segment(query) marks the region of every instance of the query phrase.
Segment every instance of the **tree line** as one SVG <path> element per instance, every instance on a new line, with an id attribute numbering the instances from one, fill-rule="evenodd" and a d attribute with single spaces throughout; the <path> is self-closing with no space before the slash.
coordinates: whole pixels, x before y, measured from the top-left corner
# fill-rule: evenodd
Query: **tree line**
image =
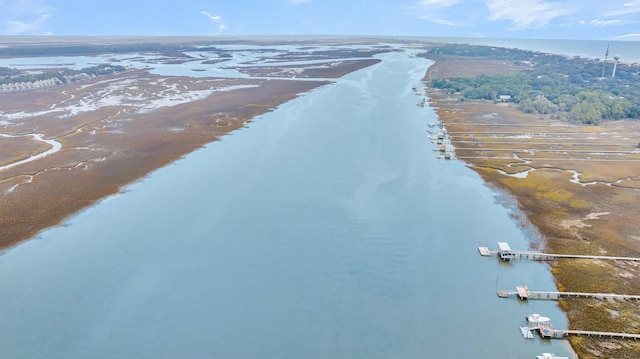
<path id="1" fill-rule="evenodd" d="M 505 99 L 516 104 L 516 108 L 528 113 L 551 114 L 555 117 L 587 124 L 596 124 L 603 119 L 640 118 L 640 67 L 636 64 L 617 64 L 615 77 L 610 77 L 613 66 L 613 61 L 605 63 L 598 59 L 589 59 L 548 54 L 524 50 L 499 48 L 484 46 L 451 44 L 439 46 L 430 50 L 422 56 L 427 57 L 431 54 L 469 56 L 508 60 L 517 65 L 527 65 L 528 69 L 515 73 L 507 74 L 483 75 L 467 78 L 449 78 L 432 80 L 430 85 L 445 92 L 459 94 L 462 100 L 487 100 L 498 101 Z M 602 77 L 603 67 L 607 72 L 608 77 Z"/>

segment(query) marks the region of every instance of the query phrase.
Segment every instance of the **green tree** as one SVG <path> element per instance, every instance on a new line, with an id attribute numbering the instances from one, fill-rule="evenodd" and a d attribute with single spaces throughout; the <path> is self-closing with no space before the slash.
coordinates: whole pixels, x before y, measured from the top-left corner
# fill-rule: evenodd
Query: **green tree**
<path id="1" fill-rule="evenodd" d="M 570 94 L 562 94 L 556 98 L 555 103 L 557 104 L 559 112 L 560 111 L 567 112 L 571 110 L 572 107 L 580 101 L 578 98 Z"/>
<path id="2" fill-rule="evenodd" d="M 627 99 L 617 97 L 612 99 L 607 104 L 607 110 L 606 117 L 614 120 L 618 120 L 622 118 L 627 117 L 630 112 L 631 108 L 631 104 Z"/>
<path id="3" fill-rule="evenodd" d="M 535 111 L 535 107 L 534 109 L 533 102 L 528 98 L 525 99 L 520 101 L 516 107 L 517 110 L 527 113 L 534 113 Z"/>
<path id="4" fill-rule="evenodd" d="M 536 97 L 536 98 L 532 103 L 536 113 L 543 114 L 547 114 L 558 111 L 557 110 L 557 106 L 556 106 L 550 101 L 545 97 L 541 95 L 540 95 Z"/>
<path id="5" fill-rule="evenodd" d="M 573 106 L 570 112 L 570 118 L 576 121 L 586 124 L 590 124 L 597 125 L 602 118 L 603 114 L 596 104 L 593 102 L 582 101 Z"/>

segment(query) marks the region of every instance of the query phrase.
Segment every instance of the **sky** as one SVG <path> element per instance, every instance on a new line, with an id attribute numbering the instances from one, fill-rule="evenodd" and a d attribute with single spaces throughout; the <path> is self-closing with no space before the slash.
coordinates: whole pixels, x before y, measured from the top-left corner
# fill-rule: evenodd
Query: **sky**
<path id="1" fill-rule="evenodd" d="M 396 36 L 512 38 L 615 40 L 640 40 L 640 0 L 370 0 L 156 0 L 152 1 L 118 0 L 0 0 L 0 35 L 115 36 L 222 36 L 271 35 L 371 35 Z"/>

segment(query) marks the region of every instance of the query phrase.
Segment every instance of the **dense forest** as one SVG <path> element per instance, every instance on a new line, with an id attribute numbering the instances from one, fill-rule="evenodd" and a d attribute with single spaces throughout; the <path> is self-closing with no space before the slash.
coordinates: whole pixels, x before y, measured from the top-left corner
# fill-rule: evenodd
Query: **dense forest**
<path id="1" fill-rule="evenodd" d="M 615 76 L 613 76 L 615 59 L 608 59 L 606 63 L 599 59 L 588 59 L 577 57 L 569 57 L 523 50 L 470 45 L 446 44 L 431 49 L 421 56 L 427 57 L 432 54 L 441 55 L 468 56 L 505 60 L 517 65 L 524 65 L 527 69 L 520 72 L 510 74 L 482 75 L 471 78 L 449 78 L 432 80 L 430 85 L 446 92 L 459 94 L 462 100 L 488 100 L 513 102 L 519 110 L 530 113 L 550 114 L 555 117 L 587 124 L 596 124 L 603 119 L 640 118 L 640 65 L 619 63 L 615 67 Z"/>
<path id="2" fill-rule="evenodd" d="M 37 73 L 29 72 L 25 72 L 15 69 L 4 67 L 0 67 L 0 84 L 34 82 L 40 80 L 44 80 L 56 78 L 62 83 L 67 83 L 75 81 L 79 79 L 83 76 L 91 76 L 91 77 L 110 74 L 125 71 L 125 67 L 119 65 L 103 64 L 77 70 L 69 69 L 65 69 L 57 71 L 45 71 Z"/>

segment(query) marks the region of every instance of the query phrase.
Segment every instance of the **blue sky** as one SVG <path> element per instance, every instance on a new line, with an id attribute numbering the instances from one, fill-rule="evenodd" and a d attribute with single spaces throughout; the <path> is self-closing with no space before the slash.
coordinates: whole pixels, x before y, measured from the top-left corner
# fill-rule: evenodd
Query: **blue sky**
<path id="1" fill-rule="evenodd" d="M 156 0 L 152 1 L 118 0 L 0 0 L 0 35 L 207 35 L 228 36 L 251 35 L 291 35 L 316 34 L 473 37 L 578 39 L 613 40 L 640 40 L 640 0 L 363 0 Z"/>

